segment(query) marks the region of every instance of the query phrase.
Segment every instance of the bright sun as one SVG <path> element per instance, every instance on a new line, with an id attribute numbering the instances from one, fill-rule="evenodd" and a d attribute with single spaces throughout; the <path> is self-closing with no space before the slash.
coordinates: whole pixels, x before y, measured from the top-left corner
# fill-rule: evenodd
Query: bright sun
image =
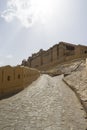
<path id="1" fill-rule="evenodd" d="M 53 10 L 53 0 L 31 0 L 31 4 L 33 8 L 37 14 L 38 15 L 43 16 L 41 17 L 45 17 L 51 14 L 52 14 Z"/>
<path id="2" fill-rule="evenodd" d="M 22 24 L 23 26 L 28 27 L 32 26 L 36 21 L 38 21 L 42 23 L 50 23 L 48 22 L 54 19 L 55 17 L 55 20 L 57 16 L 59 19 L 65 15 L 64 6 L 65 8 L 66 3 L 64 3 L 64 0 L 8 0 L 7 5 L 7 10 L 5 10 L 2 12 L 2 16 L 7 22 L 11 22 L 14 18 L 18 19 Z"/>
<path id="3" fill-rule="evenodd" d="M 38 17 L 42 19 L 40 20 L 47 22 L 45 21 L 49 21 L 49 19 L 53 19 L 53 18 L 56 13 L 58 17 L 59 17 L 63 16 L 65 12 L 64 11 L 64 6 L 67 4 L 63 2 L 65 1 L 61 0 L 31 0 L 32 10 L 33 8 L 33 14 L 34 14 Z"/>

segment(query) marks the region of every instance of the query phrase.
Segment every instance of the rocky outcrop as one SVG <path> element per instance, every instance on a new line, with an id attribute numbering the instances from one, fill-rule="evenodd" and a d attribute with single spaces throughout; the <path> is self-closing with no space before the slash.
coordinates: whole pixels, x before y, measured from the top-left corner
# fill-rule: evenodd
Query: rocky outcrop
<path id="1" fill-rule="evenodd" d="M 63 79 L 66 84 L 70 87 L 71 87 L 71 88 L 76 94 L 80 100 L 83 105 L 86 112 L 87 112 L 87 73 L 85 67 L 84 69 L 76 72 L 74 72 L 70 75 L 63 78 L 65 79 Z"/>

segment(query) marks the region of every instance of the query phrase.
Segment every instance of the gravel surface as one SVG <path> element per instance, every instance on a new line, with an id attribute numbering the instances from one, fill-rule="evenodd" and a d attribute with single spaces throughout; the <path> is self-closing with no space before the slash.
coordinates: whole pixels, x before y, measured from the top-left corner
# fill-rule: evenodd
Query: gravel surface
<path id="1" fill-rule="evenodd" d="M 24 90 L 18 94 L 15 95 L 15 96 L 8 98 L 10 99 L 5 99 L 0 101 L 0 130 L 86 130 L 87 128 L 87 121 L 85 118 L 86 114 L 83 109 L 79 101 L 74 93 L 62 80 L 63 76 L 57 76 L 53 78 L 47 75 L 42 75 L 38 80 L 34 82 L 28 87 Z"/>

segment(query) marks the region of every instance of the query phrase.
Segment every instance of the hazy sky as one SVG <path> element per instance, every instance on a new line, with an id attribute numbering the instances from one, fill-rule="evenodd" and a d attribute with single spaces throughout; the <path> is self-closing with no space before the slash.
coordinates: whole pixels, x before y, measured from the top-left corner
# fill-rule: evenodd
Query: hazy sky
<path id="1" fill-rule="evenodd" d="M 21 63 L 22 59 L 25 59 L 33 53 L 39 51 L 39 49 L 44 48 L 42 49 L 47 49 L 60 41 L 63 41 L 78 44 L 82 44 L 87 45 L 87 0 L 0 0 L 0 66 L 9 64 L 12 65 L 16 65 Z"/>

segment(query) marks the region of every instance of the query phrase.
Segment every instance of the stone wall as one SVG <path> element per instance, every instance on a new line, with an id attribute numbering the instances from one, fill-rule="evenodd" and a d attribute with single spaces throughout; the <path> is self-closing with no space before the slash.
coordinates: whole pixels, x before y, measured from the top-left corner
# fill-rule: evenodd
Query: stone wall
<path id="1" fill-rule="evenodd" d="M 1 67 L 0 70 L 0 98 L 10 95 L 11 95 L 18 92 L 23 89 L 33 81 L 37 79 L 39 77 L 40 73 L 35 69 L 30 69 L 29 67 L 15 66 L 17 67 L 6 66 L 5 67 Z"/>
<path id="2" fill-rule="evenodd" d="M 36 56 L 32 59 L 31 63 L 31 67 L 34 68 L 39 68 L 37 67 L 41 66 L 41 56 Z"/>
<path id="3" fill-rule="evenodd" d="M 45 70 L 51 66 L 54 66 L 52 65 L 57 64 L 65 62 L 76 59 L 81 58 L 87 57 L 87 46 L 81 45 L 75 45 L 70 43 L 60 42 L 58 43 L 60 44 L 57 44 L 45 51 L 41 49 L 39 52 L 34 54 L 30 57 L 29 58 L 27 61 L 27 63 L 23 63 L 22 61 L 22 65 L 24 65 L 25 67 L 25 65 L 30 67 L 35 68 L 42 70 Z"/>
<path id="4" fill-rule="evenodd" d="M 48 64 L 52 61 L 52 57 L 51 52 L 52 54 L 51 49 L 50 49 L 44 53 L 43 54 L 43 64 L 41 65 L 45 65 Z"/>
<path id="5" fill-rule="evenodd" d="M 58 61 L 59 53 L 59 47 L 56 43 L 55 47 L 54 45 L 52 49 L 53 53 L 52 51 L 53 59 L 54 63 L 57 59 Z"/>
<path id="6" fill-rule="evenodd" d="M 82 57 L 86 57 L 87 55 L 87 46 L 79 45 L 80 51 L 80 56 Z"/>

